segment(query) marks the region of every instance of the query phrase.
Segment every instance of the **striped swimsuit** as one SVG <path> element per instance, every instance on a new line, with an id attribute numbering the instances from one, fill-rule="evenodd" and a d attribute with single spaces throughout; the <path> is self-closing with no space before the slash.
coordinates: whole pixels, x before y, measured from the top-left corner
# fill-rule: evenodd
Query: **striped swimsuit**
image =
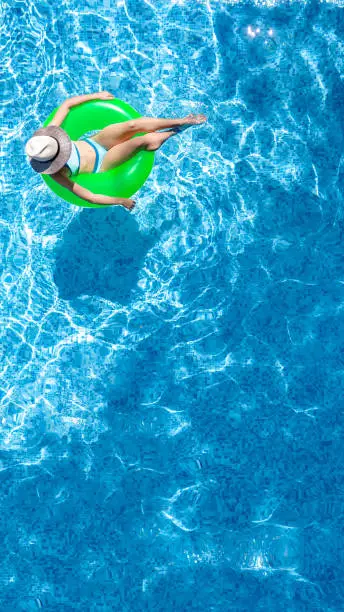
<path id="1" fill-rule="evenodd" d="M 94 168 L 92 173 L 99 173 L 104 158 L 107 152 L 107 150 L 99 144 L 89 138 L 85 137 L 79 140 L 87 142 L 94 148 L 96 154 L 96 158 Z M 80 155 L 78 150 L 74 142 L 72 142 L 72 151 L 70 156 L 68 160 L 65 165 L 68 167 L 71 173 L 71 176 L 75 176 L 79 173 L 80 167 Z"/>

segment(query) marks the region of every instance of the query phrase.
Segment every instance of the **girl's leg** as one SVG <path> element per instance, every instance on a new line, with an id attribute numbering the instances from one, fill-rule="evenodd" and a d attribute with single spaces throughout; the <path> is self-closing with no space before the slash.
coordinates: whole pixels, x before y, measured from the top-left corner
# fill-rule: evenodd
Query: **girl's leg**
<path id="1" fill-rule="evenodd" d="M 101 168 L 101 172 L 104 172 L 113 168 L 123 163 L 135 155 L 138 151 L 143 150 L 153 151 L 159 149 L 162 144 L 169 138 L 176 133 L 172 130 L 168 132 L 163 132 L 151 133 L 128 140 L 109 149 L 103 160 Z"/>
<path id="2" fill-rule="evenodd" d="M 177 127 L 177 126 L 188 125 L 203 123 L 207 118 L 203 115 L 189 115 L 186 117 L 177 119 L 173 119 L 142 117 L 132 120 L 120 123 L 109 125 L 91 138 L 108 150 L 112 147 L 126 141 L 138 132 L 154 132 L 161 129 Z"/>

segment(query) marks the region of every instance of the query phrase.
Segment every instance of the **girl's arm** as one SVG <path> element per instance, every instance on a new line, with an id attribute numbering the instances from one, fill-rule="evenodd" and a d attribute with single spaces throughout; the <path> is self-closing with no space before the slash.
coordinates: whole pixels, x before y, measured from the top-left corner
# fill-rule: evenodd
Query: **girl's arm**
<path id="1" fill-rule="evenodd" d="M 115 98 L 112 94 L 106 91 L 96 93 L 92 94 L 88 94 L 77 96 L 72 97 L 66 100 L 63 104 L 67 105 L 70 109 L 71 108 L 80 104 L 87 101 L 99 99 L 102 100 L 107 100 Z"/>
<path id="2" fill-rule="evenodd" d="M 93 94 L 87 94 L 79 96 L 72 97 L 64 101 L 56 113 L 54 117 L 48 125 L 51 126 L 61 126 L 71 108 L 85 102 L 96 99 L 107 100 L 113 99 L 115 97 L 110 93 L 106 91 Z"/>
<path id="3" fill-rule="evenodd" d="M 61 125 L 68 114 L 69 110 L 70 107 L 68 106 L 66 102 L 64 102 L 59 108 L 52 120 L 49 122 L 48 126 L 61 126 Z"/>
<path id="4" fill-rule="evenodd" d="M 100 194 L 95 194 L 87 189 L 70 180 L 70 179 L 59 172 L 50 175 L 53 180 L 73 193 L 84 200 L 94 204 L 105 205 L 122 205 L 128 208 L 134 207 L 134 202 L 128 199 L 122 198 L 111 197 Z"/>

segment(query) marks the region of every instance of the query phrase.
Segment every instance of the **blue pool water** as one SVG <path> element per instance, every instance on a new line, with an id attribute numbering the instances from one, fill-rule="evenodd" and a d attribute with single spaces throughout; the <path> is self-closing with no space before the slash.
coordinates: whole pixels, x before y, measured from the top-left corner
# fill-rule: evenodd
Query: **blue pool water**
<path id="1" fill-rule="evenodd" d="M 2 611 L 212 611 L 336 611 L 344 609 L 343 552 L 344 497 L 343 492 L 344 295 L 343 240 L 344 2 L 238 2 L 223 0 L 70 0 L 57 3 L 7 0 L 1 4 L 1 252 L 0 607 Z M 174 117 L 204 111 L 209 122 L 170 140 L 157 154 L 154 170 L 139 194 L 133 215 L 121 209 L 82 210 L 60 201 L 26 163 L 23 144 L 65 97 L 107 89 L 147 116 Z"/>

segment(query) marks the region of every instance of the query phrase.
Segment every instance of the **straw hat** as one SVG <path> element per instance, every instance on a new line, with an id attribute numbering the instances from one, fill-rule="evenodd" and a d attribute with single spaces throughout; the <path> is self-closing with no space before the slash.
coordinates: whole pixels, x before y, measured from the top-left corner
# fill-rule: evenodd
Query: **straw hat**
<path id="1" fill-rule="evenodd" d="M 36 172 L 46 174 L 52 174 L 57 172 L 65 165 L 69 158 L 72 150 L 72 141 L 64 130 L 57 126 L 49 126 L 47 127 L 38 129 L 29 140 L 26 144 L 25 151 L 28 156 L 31 166 Z"/>

